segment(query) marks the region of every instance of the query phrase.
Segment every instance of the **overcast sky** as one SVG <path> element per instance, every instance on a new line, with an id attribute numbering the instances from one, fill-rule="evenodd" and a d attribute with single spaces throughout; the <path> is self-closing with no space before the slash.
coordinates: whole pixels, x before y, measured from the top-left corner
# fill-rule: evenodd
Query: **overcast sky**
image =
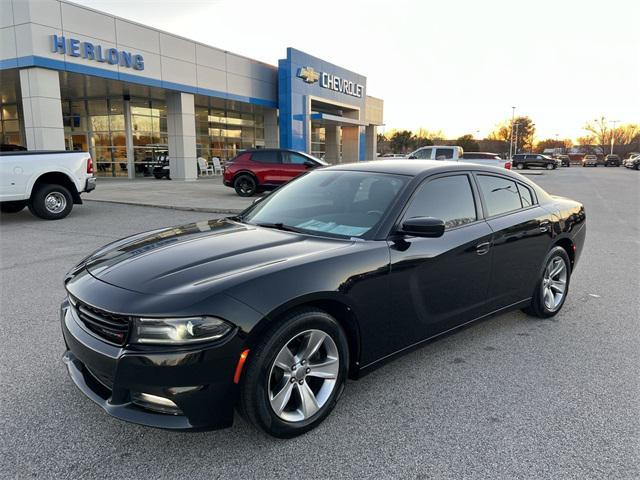
<path id="1" fill-rule="evenodd" d="M 517 106 L 516 113 L 532 117 L 536 125 L 538 139 L 556 136 L 574 138 L 584 134 L 583 123 L 603 115 L 612 120 L 640 123 L 640 0 L 540 0 L 525 2 L 502 0 L 379 1 L 351 0 L 74 0 L 79 3 L 230 51 L 276 65 L 286 54 L 286 47 L 291 46 L 367 76 L 367 93 L 384 99 L 386 129 L 397 128 L 443 130 L 449 138 L 467 133 L 484 136 L 500 121 L 510 118 L 512 106 Z"/>

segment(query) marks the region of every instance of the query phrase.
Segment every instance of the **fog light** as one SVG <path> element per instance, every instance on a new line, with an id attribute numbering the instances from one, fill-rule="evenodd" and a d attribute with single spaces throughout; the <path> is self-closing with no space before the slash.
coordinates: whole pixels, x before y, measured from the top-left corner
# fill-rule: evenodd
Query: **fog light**
<path id="1" fill-rule="evenodd" d="M 183 413 L 178 406 L 171 400 L 167 398 L 155 395 L 144 393 L 136 393 L 138 392 L 132 394 L 132 402 L 137 405 L 143 408 L 161 413 L 175 415 L 180 415 Z"/>

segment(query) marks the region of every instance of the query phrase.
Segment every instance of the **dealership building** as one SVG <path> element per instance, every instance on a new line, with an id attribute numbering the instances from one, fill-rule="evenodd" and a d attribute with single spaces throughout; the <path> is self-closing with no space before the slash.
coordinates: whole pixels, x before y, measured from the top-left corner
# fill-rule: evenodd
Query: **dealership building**
<path id="1" fill-rule="evenodd" d="M 162 154 L 169 157 L 172 178 L 189 180 L 197 178 L 197 158 L 218 158 L 223 162 L 244 149 L 278 147 L 305 151 L 333 163 L 348 162 L 376 158 L 376 127 L 382 124 L 383 101 L 367 95 L 367 77 L 293 48 L 274 66 L 101 12 L 61 0 L 0 0 L 0 143 L 26 146 L 30 150 L 86 150 L 92 154 L 98 175 L 133 178 L 148 175 L 148 164 Z"/>

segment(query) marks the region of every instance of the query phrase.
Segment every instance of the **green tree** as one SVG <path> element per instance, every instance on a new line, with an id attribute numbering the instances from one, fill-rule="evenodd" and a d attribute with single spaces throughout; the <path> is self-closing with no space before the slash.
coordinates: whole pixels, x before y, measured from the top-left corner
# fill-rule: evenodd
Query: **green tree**
<path id="1" fill-rule="evenodd" d="M 471 134 L 467 134 L 460 137 L 455 141 L 455 145 L 462 147 L 464 151 L 476 151 L 480 150 L 479 143 L 475 140 Z"/>
<path id="2" fill-rule="evenodd" d="M 407 130 L 398 131 L 393 134 L 389 141 L 390 141 L 391 150 L 395 153 L 407 153 L 415 144 L 415 139 L 411 131 Z"/>

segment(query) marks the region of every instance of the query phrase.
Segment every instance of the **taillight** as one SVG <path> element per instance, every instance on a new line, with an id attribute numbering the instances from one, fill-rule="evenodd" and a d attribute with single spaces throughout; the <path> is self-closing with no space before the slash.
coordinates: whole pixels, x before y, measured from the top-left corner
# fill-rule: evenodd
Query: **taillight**
<path id="1" fill-rule="evenodd" d="M 86 174 L 93 174 L 93 162 L 91 157 L 89 156 L 87 162 Z"/>
<path id="2" fill-rule="evenodd" d="M 512 166 L 511 162 L 506 162 L 504 166 L 505 169 L 509 169 L 510 170 Z"/>

